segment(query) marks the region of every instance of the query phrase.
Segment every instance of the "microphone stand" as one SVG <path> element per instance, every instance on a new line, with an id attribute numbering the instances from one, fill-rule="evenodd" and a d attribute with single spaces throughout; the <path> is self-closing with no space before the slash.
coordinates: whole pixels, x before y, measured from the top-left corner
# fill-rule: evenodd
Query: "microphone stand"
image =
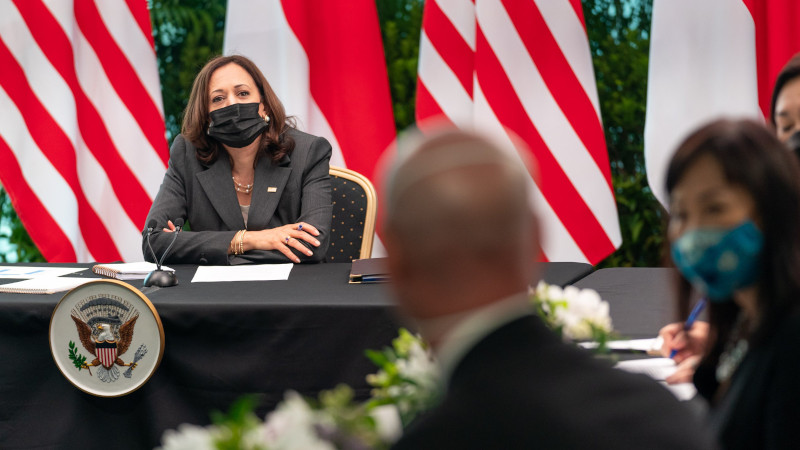
<path id="1" fill-rule="evenodd" d="M 148 274 L 143 283 L 144 287 L 156 286 L 159 287 L 170 287 L 178 284 L 178 280 L 174 271 L 168 271 L 162 270 L 162 263 L 176 241 L 178 233 L 182 230 L 183 221 L 179 219 L 176 224 L 176 228 L 172 240 L 162 256 L 161 260 L 156 259 L 157 269 Z M 149 237 L 150 236 L 148 232 L 148 245 L 150 245 Z M 153 251 L 154 260 L 155 259 L 155 255 Z M 150 247 L 151 251 L 152 253 L 152 247 Z"/>

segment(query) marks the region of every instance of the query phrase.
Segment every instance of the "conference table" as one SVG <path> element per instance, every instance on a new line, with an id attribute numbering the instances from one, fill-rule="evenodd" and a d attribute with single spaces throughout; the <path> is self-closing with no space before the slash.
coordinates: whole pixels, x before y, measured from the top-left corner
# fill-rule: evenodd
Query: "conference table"
<path id="1" fill-rule="evenodd" d="M 64 293 L 46 295 L 0 294 L 0 448 L 151 448 L 158 445 L 165 429 L 175 429 L 180 423 L 208 424 L 211 410 L 225 410 L 238 398 L 247 393 L 258 393 L 260 417 L 275 407 L 289 388 L 309 397 L 343 382 L 353 388 L 357 398 L 366 399 L 370 392 L 364 376 L 377 370 L 364 355 L 365 349 L 379 349 L 390 344 L 400 326 L 414 327 L 399 317 L 386 284 L 348 284 L 350 264 L 295 265 L 287 281 L 212 283 L 191 283 L 197 266 L 175 266 L 180 285 L 168 288 L 141 288 L 159 312 L 165 332 L 164 358 L 152 378 L 140 389 L 124 397 L 100 398 L 85 393 L 72 386 L 59 372 L 49 351 L 48 330 L 51 313 Z M 670 318 L 669 281 L 673 275 L 671 269 L 605 269 L 594 271 L 585 263 L 545 263 L 542 278 L 552 284 L 596 288 L 611 305 L 611 313 L 616 329 L 626 337 L 649 337 Z M 97 277 L 89 269 L 70 276 Z M 56 266 L 92 267 L 88 264 L 60 264 Z M 141 281 L 129 282 L 140 288 Z"/>

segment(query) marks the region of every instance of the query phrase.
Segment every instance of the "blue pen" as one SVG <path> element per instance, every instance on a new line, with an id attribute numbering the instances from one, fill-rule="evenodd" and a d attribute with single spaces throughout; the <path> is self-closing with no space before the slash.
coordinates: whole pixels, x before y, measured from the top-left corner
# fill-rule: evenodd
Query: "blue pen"
<path id="1" fill-rule="evenodd" d="M 690 330 L 697 318 L 704 308 L 706 304 L 706 298 L 701 298 L 695 306 L 688 317 L 684 325 L 684 331 L 688 332 Z M 670 359 L 674 358 L 678 351 L 679 350 L 673 348 L 669 356 Z"/>

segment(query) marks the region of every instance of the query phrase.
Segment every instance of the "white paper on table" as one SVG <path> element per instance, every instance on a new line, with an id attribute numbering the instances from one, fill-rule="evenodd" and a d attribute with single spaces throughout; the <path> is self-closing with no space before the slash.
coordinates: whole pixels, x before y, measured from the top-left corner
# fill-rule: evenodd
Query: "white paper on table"
<path id="1" fill-rule="evenodd" d="M 696 386 L 692 383 L 680 383 L 671 385 L 666 383 L 662 381 L 661 384 L 667 389 L 679 400 L 683 401 L 687 401 L 693 398 L 697 393 Z"/>
<path id="2" fill-rule="evenodd" d="M 658 352 L 663 344 L 663 340 L 660 338 L 649 338 L 647 339 L 640 339 L 620 340 L 608 341 L 605 346 L 610 350 L 625 351 Z M 591 349 L 596 348 L 599 344 L 596 342 L 583 342 L 578 345 L 584 348 Z"/>
<path id="3" fill-rule="evenodd" d="M 42 267 L 20 266 L 0 266 L 0 279 L 29 279 L 45 277 L 56 277 L 86 270 L 88 268 L 60 267 Z"/>
<path id="4" fill-rule="evenodd" d="M 673 359 L 667 358 L 644 358 L 641 359 L 622 361 L 616 364 L 615 368 L 634 373 L 641 373 L 647 375 L 656 380 L 663 381 L 677 370 L 677 366 Z"/>
<path id="5" fill-rule="evenodd" d="M 240 281 L 264 281 L 287 280 L 293 267 L 293 263 L 279 264 L 244 265 L 234 266 L 199 266 L 191 282 L 217 282 Z"/>
<path id="6" fill-rule="evenodd" d="M 89 282 L 102 279 L 101 278 L 75 277 L 40 277 L 33 279 L 27 279 L 23 281 L 14 282 L 0 285 L 0 293 L 46 294 L 60 292 L 69 290 Z"/>
<path id="7" fill-rule="evenodd" d="M 696 395 L 696 387 L 691 383 L 682 383 L 670 385 L 664 381 L 667 377 L 671 375 L 677 370 L 677 366 L 673 360 L 669 358 L 646 358 L 641 359 L 622 361 L 616 364 L 614 367 L 628 372 L 644 374 L 656 380 L 671 392 L 677 398 L 683 401 L 688 400 Z"/>

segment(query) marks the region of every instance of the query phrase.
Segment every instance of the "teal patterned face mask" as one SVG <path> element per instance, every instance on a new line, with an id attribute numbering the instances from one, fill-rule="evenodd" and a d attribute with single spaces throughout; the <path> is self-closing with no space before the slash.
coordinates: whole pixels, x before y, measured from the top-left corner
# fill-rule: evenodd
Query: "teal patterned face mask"
<path id="1" fill-rule="evenodd" d="M 729 300 L 734 291 L 755 284 L 759 274 L 760 257 L 763 246 L 763 235 L 752 221 L 748 220 L 730 229 L 702 228 L 687 232 L 671 244 L 671 255 L 676 266 L 686 279 L 697 289 L 706 295 L 712 301 L 719 302 Z"/>

